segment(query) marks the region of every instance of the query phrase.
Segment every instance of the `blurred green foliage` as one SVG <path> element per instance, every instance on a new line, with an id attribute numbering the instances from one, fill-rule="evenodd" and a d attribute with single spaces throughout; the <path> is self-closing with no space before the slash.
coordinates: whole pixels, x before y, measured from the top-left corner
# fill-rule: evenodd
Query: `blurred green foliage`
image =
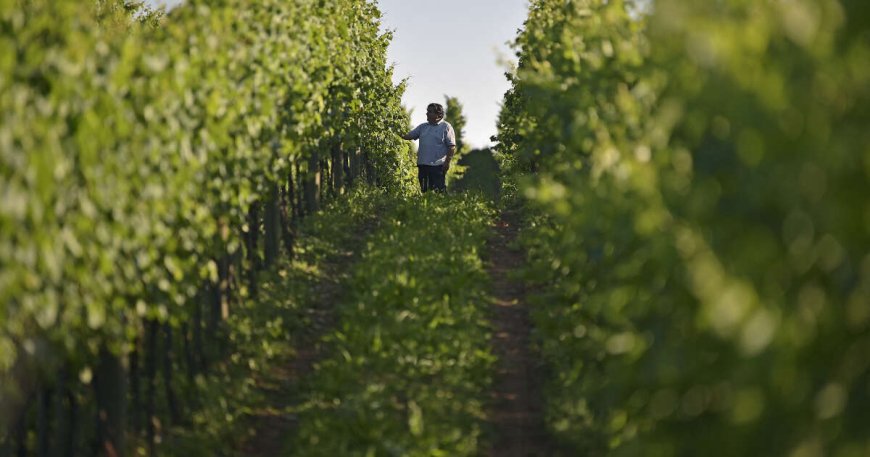
<path id="1" fill-rule="evenodd" d="M 465 128 L 467 120 L 463 110 L 463 106 L 457 97 L 445 95 L 445 120 L 449 122 L 454 128 L 456 139 L 456 157 L 457 159 L 470 150 L 469 146 L 464 141 Z"/>
<path id="2" fill-rule="evenodd" d="M 465 168 L 462 163 L 462 158 L 469 152 L 470 148 L 464 141 L 465 129 L 467 120 L 463 110 L 463 106 L 457 97 L 445 95 L 445 101 L 444 105 L 445 113 L 445 120 L 450 123 L 453 128 L 455 133 L 456 149 L 447 177 L 448 181 L 452 182 L 462 177 L 465 171 Z"/>
<path id="3" fill-rule="evenodd" d="M 463 166 L 465 170 L 462 176 L 451 188 L 455 190 L 479 192 L 488 199 L 494 201 L 498 201 L 500 193 L 500 171 L 499 164 L 490 149 L 475 149 L 463 156 L 458 163 Z"/>
<path id="4" fill-rule="evenodd" d="M 559 437 L 587 455 L 743 455 L 858 456 L 870 454 L 870 216 L 870 27 L 866 2 L 823 0 L 689 2 L 658 0 L 641 9 L 631 1 L 577 0 L 536 0 L 516 43 L 519 61 L 499 119 L 499 145 L 532 208 L 524 238 L 530 251 L 529 280 L 544 286 L 536 299 L 535 320 L 542 351 L 552 376 L 547 387 L 548 425 Z"/>

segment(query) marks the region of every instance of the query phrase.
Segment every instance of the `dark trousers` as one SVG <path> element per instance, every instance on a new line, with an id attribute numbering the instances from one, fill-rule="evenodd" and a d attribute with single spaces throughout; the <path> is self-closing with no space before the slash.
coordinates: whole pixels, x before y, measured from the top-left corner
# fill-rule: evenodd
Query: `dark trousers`
<path id="1" fill-rule="evenodd" d="M 418 179 L 423 193 L 432 190 L 439 192 L 442 192 L 446 190 L 445 174 L 441 165 L 432 166 L 426 165 L 418 165 Z"/>

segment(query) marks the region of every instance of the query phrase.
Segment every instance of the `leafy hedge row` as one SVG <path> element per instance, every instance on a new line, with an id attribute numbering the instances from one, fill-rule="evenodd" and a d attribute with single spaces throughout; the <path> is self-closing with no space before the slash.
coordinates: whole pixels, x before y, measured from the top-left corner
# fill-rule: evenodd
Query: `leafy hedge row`
<path id="1" fill-rule="evenodd" d="M 866 2 L 843 0 L 760 2 L 728 0 L 714 2 L 569 0 L 536 0 L 516 43 L 520 60 L 500 116 L 499 150 L 510 155 L 535 214 L 525 237 L 530 250 L 529 279 L 546 287 L 537 299 L 535 317 L 543 353 L 552 375 L 547 389 L 549 426 L 556 434 L 588 455 L 746 455 L 857 456 L 870 454 L 870 217 L 870 132 L 870 11 Z"/>
<path id="2" fill-rule="evenodd" d="M 381 224 L 380 231 L 370 238 L 353 276 L 350 297 L 340 309 L 338 327 L 326 340 L 331 356 L 319 364 L 310 382 L 310 401 L 301 414 L 298 440 L 293 449 L 300 455 L 475 455 L 481 428 L 485 391 L 490 381 L 493 356 L 489 353 L 484 291 L 486 276 L 479 256 L 494 210 L 478 198 L 428 195 L 411 199 L 398 199 Z"/>
<path id="3" fill-rule="evenodd" d="M 408 128 L 407 115 L 400 105 L 402 86 L 393 86 L 390 69 L 384 63 L 389 36 L 379 33 L 377 6 L 364 0 L 316 1 L 188 1 L 162 18 L 147 14 L 134 22 L 124 1 L 8 0 L 0 2 L 0 442 L 8 423 L 27 421 L 20 409 L 40 386 L 48 389 L 62 371 L 87 384 L 93 378 L 107 377 L 100 385 L 103 392 L 121 393 L 124 384 L 109 380 L 127 365 L 120 360 L 140 349 L 146 352 L 145 369 L 154 371 L 146 350 L 134 344 L 148 339 L 146 321 L 177 328 L 195 320 L 196 328 L 183 334 L 192 346 L 200 325 L 200 302 L 217 296 L 210 320 L 224 320 L 246 289 L 235 281 L 257 267 L 259 243 L 266 243 L 266 260 L 274 258 L 279 220 L 287 240 L 292 226 L 289 216 L 316 209 L 319 197 L 340 192 L 354 177 L 389 187 L 411 187 L 407 148 L 394 133 Z"/>

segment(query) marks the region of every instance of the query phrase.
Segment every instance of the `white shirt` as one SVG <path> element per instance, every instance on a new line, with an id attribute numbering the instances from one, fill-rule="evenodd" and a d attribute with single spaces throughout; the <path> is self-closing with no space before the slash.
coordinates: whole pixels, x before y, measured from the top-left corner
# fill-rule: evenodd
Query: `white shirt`
<path id="1" fill-rule="evenodd" d="M 421 165 L 441 165 L 445 162 L 447 154 L 450 148 L 455 146 L 455 134 L 452 126 L 447 121 L 441 120 L 436 124 L 422 123 L 407 134 L 413 140 L 420 139 L 417 155 L 417 163 Z"/>

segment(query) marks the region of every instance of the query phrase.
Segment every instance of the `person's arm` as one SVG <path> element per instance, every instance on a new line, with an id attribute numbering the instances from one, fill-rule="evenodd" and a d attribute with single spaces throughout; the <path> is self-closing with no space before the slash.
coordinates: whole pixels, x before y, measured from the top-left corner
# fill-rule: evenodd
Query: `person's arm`
<path id="1" fill-rule="evenodd" d="M 448 122 L 447 127 L 446 137 L 447 135 L 446 142 L 448 147 L 448 151 L 443 165 L 443 172 L 446 174 L 450 167 L 450 163 L 454 154 L 455 154 L 456 148 L 455 133 L 451 125 Z"/>
<path id="2" fill-rule="evenodd" d="M 451 161 L 456 149 L 455 146 L 449 146 L 449 148 L 443 166 L 443 170 L 445 173 L 449 170 Z"/>
<path id="3" fill-rule="evenodd" d="M 419 130 L 420 126 L 417 126 L 417 127 L 405 134 L 400 137 L 404 140 L 417 140 L 419 137 Z"/>

